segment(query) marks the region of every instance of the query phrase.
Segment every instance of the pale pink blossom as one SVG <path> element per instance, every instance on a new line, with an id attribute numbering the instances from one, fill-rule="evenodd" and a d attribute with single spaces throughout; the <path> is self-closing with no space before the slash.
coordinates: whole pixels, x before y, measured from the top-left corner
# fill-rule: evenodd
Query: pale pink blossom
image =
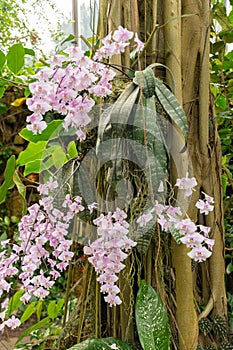
<path id="1" fill-rule="evenodd" d="M 111 306 L 109 307 L 119 305 L 122 303 L 122 300 L 119 298 L 120 297 L 114 294 L 108 294 L 108 295 L 104 297 L 105 302 L 106 302 Z"/>
<path id="2" fill-rule="evenodd" d="M 135 36 L 134 40 L 136 43 L 136 52 L 141 52 L 143 49 L 145 44 L 138 38 L 138 34 L 136 33 L 135 32 Z"/>
<path id="3" fill-rule="evenodd" d="M 197 182 L 195 178 L 194 177 L 190 178 L 189 179 L 189 174 L 187 173 L 185 178 L 178 178 L 175 185 L 176 186 L 180 189 L 184 189 L 185 190 L 184 195 L 186 197 L 191 196 L 193 191 L 194 191 L 194 188 L 197 184 Z"/>
<path id="4" fill-rule="evenodd" d="M 14 316 L 12 316 L 7 320 L 5 322 L 5 326 L 6 324 L 9 328 L 14 329 L 20 326 L 21 323 L 20 320 L 13 315 Z"/>
<path id="5" fill-rule="evenodd" d="M 43 287 L 39 287 L 39 288 L 35 290 L 33 294 L 40 299 L 44 299 L 45 297 L 49 295 L 49 292 L 45 289 Z"/>
<path id="6" fill-rule="evenodd" d="M 31 130 L 33 134 L 37 134 L 37 133 L 41 134 L 43 130 L 45 130 L 47 126 L 47 125 L 45 121 L 35 121 L 34 123 L 30 124 L 27 125 L 27 128 L 30 132 Z"/>
<path id="7" fill-rule="evenodd" d="M 125 42 L 131 39 L 132 39 L 134 33 L 130 31 L 125 28 L 124 28 L 120 25 L 117 30 L 114 31 L 113 35 L 113 39 L 118 42 Z"/>
<path id="8" fill-rule="evenodd" d="M 180 241 L 188 247 L 195 247 L 201 245 L 201 244 L 204 240 L 204 237 L 200 234 L 196 232 L 194 232 L 192 233 L 186 234 L 185 236 L 180 238 Z"/>
<path id="9" fill-rule="evenodd" d="M 212 239 L 205 237 L 204 240 L 205 244 L 207 245 L 208 249 L 212 251 L 213 247 L 215 243 L 215 241 L 216 240 Z"/>
<path id="10" fill-rule="evenodd" d="M 153 218 L 153 217 L 151 213 L 147 213 L 149 214 L 142 214 L 141 217 L 140 215 L 136 221 L 139 225 L 141 227 L 142 227 L 146 226 L 148 222 L 150 222 Z"/>
<path id="11" fill-rule="evenodd" d="M 202 246 L 200 246 L 193 248 L 187 255 L 192 259 L 194 259 L 194 261 L 201 262 L 205 261 L 205 260 L 211 256 L 211 252 L 209 250 Z"/>
<path id="12" fill-rule="evenodd" d="M 210 196 L 204 192 L 202 190 L 203 195 L 204 193 L 205 199 L 208 203 L 213 204 L 214 202 L 214 198 Z"/>
<path id="13" fill-rule="evenodd" d="M 0 318 L 3 322 L 4 321 L 6 313 L 6 309 L 5 311 L 0 312 Z"/>
<path id="14" fill-rule="evenodd" d="M 98 208 L 98 204 L 95 202 L 92 203 L 88 205 L 88 209 L 91 215 L 93 213 L 94 209 L 97 209 Z"/>
<path id="15" fill-rule="evenodd" d="M 199 228 L 202 233 L 203 231 L 203 233 L 205 237 L 209 237 L 209 233 L 211 229 L 212 228 L 207 226 L 201 225 L 197 225 Z"/>
<path id="16" fill-rule="evenodd" d="M 208 201 L 199 199 L 196 203 L 196 207 L 199 209 L 201 214 L 203 214 L 208 215 L 210 211 L 213 211 L 214 210 L 214 206 L 209 203 Z"/>
<path id="17" fill-rule="evenodd" d="M 183 235 L 187 234 L 191 234 L 195 232 L 197 229 L 196 225 L 188 218 L 189 219 L 184 219 L 180 221 L 179 221 L 175 224 L 175 228 L 179 230 L 179 232 Z"/>

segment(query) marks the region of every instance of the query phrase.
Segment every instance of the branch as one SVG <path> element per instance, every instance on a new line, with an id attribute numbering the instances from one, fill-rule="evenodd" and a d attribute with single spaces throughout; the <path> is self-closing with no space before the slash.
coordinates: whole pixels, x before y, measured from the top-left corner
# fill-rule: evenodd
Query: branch
<path id="1" fill-rule="evenodd" d="M 210 296 L 209 300 L 206 306 L 204 311 L 200 314 L 198 315 L 197 319 L 199 322 L 202 318 L 206 318 L 209 315 L 212 310 L 214 305 L 214 301 L 213 296 Z"/>

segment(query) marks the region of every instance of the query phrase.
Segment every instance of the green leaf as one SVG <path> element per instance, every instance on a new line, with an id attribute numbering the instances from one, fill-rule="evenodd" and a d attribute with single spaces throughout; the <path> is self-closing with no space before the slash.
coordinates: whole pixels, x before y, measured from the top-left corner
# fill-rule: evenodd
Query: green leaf
<path id="1" fill-rule="evenodd" d="M 53 163 L 58 170 L 67 160 L 66 154 L 65 153 L 62 149 L 61 146 L 56 146 L 54 148 L 55 150 L 52 154 Z"/>
<path id="2" fill-rule="evenodd" d="M 215 101 L 216 106 L 222 109 L 223 110 L 225 110 L 227 106 L 226 97 L 222 94 L 223 95 L 219 95 L 217 99 Z"/>
<path id="3" fill-rule="evenodd" d="M 113 348 L 115 348 L 118 350 L 132 350 L 132 347 L 128 344 L 118 339 L 112 337 L 110 338 L 90 339 L 88 339 L 80 343 L 75 345 L 68 349 L 66 350 L 111 350 L 113 349 L 112 345 L 114 344 L 117 346 Z"/>
<path id="4" fill-rule="evenodd" d="M 19 306 L 22 305 L 22 301 L 20 299 L 24 293 L 24 291 L 22 290 L 20 290 L 16 292 L 12 298 L 11 297 L 8 305 L 8 308 L 6 313 L 6 317 L 8 317 L 17 309 L 18 309 Z"/>
<path id="5" fill-rule="evenodd" d="M 183 236 L 178 229 L 177 229 L 173 226 L 171 224 L 170 231 L 177 244 L 180 244 L 181 242 L 180 240 Z"/>
<path id="6" fill-rule="evenodd" d="M 233 272 L 233 265 L 231 261 L 227 266 L 226 269 L 226 273 L 229 274 Z"/>
<path id="7" fill-rule="evenodd" d="M 46 148 L 48 142 L 44 141 L 39 141 L 36 143 L 30 142 L 25 150 L 21 152 L 17 160 L 17 165 L 21 166 L 25 165 L 24 175 L 26 176 L 31 173 L 39 173 L 49 168 L 54 165 L 59 167 L 66 159 L 66 154 L 62 150 L 60 145 L 51 145 L 51 147 Z"/>
<path id="8" fill-rule="evenodd" d="M 2 103 L 0 103 L 0 115 L 3 114 L 7 112 L 7 108 L 6 104 Z"/>
<path id="9" fill-rule="evenodd" d="M 222 67 L 224 70 L 228 70 L 233 68 L 233 64 L 232 60 L 224 59 Z"/>
<path id="10" fill-rule="evenodd" d="M 35 159 L 43 159 L 43 154 L 45 151 L 46 146 L 47 142 L 45 141 L 39 141 L 36 143 L 30 142 L 25 150 L 20 153 L 18 158 L 17 161 L 17 165 L 22 166 L 22 165 L 26 165 L 27 163 L 35 161 Z"/>
<path id="11" fill-rule="evenodd" d="M 57 302 L 57 312 L 60 312 L 64 304 L 65 300 L 62 298 L 63 299 L 59 299 Z"/>
<path id="12" fill-rule="evenodd" d="M 66 42 L 70 42 L 71 41 L 75 38 L 73 34 L 71 34 L 63 40 L 60 45 L 62 45 Z"/>
<path id="13" fill-rule="evenodd" d="M 169 116 L 174 123 L 176 124 L 183 134 L 185 138 L 186 139 L 187 139 L 188 133 L 188 129 L 187 118 L 181 106 L 178 101 L 174 95 L 160 80 L 155 78 L 156 85 L 155 90 L 156 95 L 158 99 L 165 111 Z"/>
<path id="14" fill-rule="evenodd" d="M 47 170 L 53 166 L 54 164 L 52 157 L 53 156 L 49 156 L 48 159 L 44 160 L 37 159 L 37 160 L 33 162 L 27 163 L 25 167 L 24 174 L 25 176 L 32 173 L 39 173 L 43 171 Z"/>
<path id="15" fill-rule="evenodd" d="M 23 203 L 22 215 L 25 215 L 27 210 L 26 192 L 26 187 L 21 180 L 16 170 L 15 171 L 13 176 L 13 180 L 17 188 Z"/>
<path id="16" fill-rule="evenodd" d="M 227 15 L 226 11 L 226 7 L 222 3 L 218 3 L 213 6 L 212 11 L 213 18 L 216 19 L 221 26 L 223 30 L 231 30 L 232 28 L 232 27 L 231 23 Z"/>
<path id="17" fill-rule="evenodd" d="M 43 302 L 42 300 L 39 300 L 36 307 L 36 313 L 38 322 L 40 321 L 42 312 Z"/>
<path id="18" fill-rule="evenodd" d="M 6 166 L 6 168 L 4 172 L 4 177 L 5 179 L 3 183 L 0 187 L 0 204 L 4 202 L 8 190 L 14 187 L 13 174 L 14 176 L 15 168 L 15 157 L 13 154 L 8 160 Z"/>
<path id="19" fill-rule="evenodd" d="M 211 54 L 215 54 L 223 49 L 225 49 L 225 44 L 223 40 L 219 41 L 218 41 L 214 43 L 210 43 L 210 50 Z"/>
<path id="20" fill-rule="evenodd" d="M 24 90 L 24 95 L 27 99 L 29 97 L 31 93 L 29 88 L 27 86 Z M 23 130 L 24 130 L 24 129 L 23 128 Z"/>
<path id="21" fill-rule="evenodd" d="M 89 339 L 86 340 L 80 343 L 75 345 L 68 349 L 66 350 L 88 350 L 89 340 Z"/>
<path id="22" fill-rule="evenodd" d="M 147 179 L 150 179 L 153 187 L 153 192 L 157 193 L 160 183 L 165 180 L 166 175 L 167 163 L 167 159 L 166 142 L 163 135 L 162 128 L 159 118 L 159 116 L 155 108 L 155 101 L 154 96 L 150 98 L 143 98 L 142 100 L 143 106 L 139 106 L 135 114 L 134 121 L 133 138 L 136 142 L 140 142 L 143 146 L 142 150 L 144 154 L 141 158 L 141 163 L 143 157 L 145 164 L 145 170 L 147 173 Z M 139 151 L 136 151 L 137 157 L 139 157 Z M 142 118 L 142 113 L 144 113 L 144 121 Z M 146 141 L 144 140 L 145 136 L 146 132 Z"/>
<path id="23" fill-rule="evenodd" d="M 5 92 L 5 87 L 0 87 L 0 100 L 2 98 Z"/>
<path id="24" fill-rule="evenodd" d="M 14 44 L 14 45 L 10 47 L 9 51 L 6 57 L 7 59 L 7 65 L 10 70 L 14 73 L 17 74 L 19 71 L 24 65 L 24 60 L 25 50 L 22 45 L 22 44 L 18 43 L 20 44 Z"/>
<path id="25" fill-rule="evenodd" d="M 135 77 L 133 80 L 134 83 L 142 88 L 143 95 L 147 98 L 149 98 L 155 95 L 155 79 L 154 74 L 152 69 L 148 67 L 143 71 L 136 71 L 135 73 Z"/>
<path id="26" fill-rule="evenodd" d="M 28 319 L 30 318 L 33 313 L 35 313 L 36 309 L 36 302 L 31 302 L 27 307 L 24 312 L 20 319 L 20 322 L 23 323 Z"/>
<path id="27" fill-rule="evenodd" d="M 231 10 L 228 16 L 229 19 L 232 26 L 233 26 L 233 10 Z"/>
<path id="28" fill-rule="evenodd" d="M 56 302 L 57 301 L 53 300 L 49 302 L 47 309 L 48 316 L 53 319 L 55 319 L 57 317 L 56 306 Z"/>
<path id="29" fill-rule="evenodd" d="M 53 300 L 48 304 L 47 311 L 49 317 L 53 319 L 57 318 L 59 314 L 61 311 L 62 307 L 64 303 L 64 299 L 59 299 L 57 303 L 55 302 L 57 301 Z"/>
<path id="30" fill-rule="evenodd" d="M 154 234 L 156 229 L 154 225 L 150 228 L 142 227 L 138 227 L 135 229 L 133 233 L 135 237 L 134 240 L 136 240 L 137 243 L 136 248 L 139 253 L 142 254 L 146 255 L 149 247 L 151 243 L 151 240 Z"/>
<path id="31" fill-rule="evenodd" d="M 34 133 L 26 128 L 25 128 L 20 131 L 19 135 L 25 139 L 25 140 L 36 143 L 39 141 L 47 141 L 56 138 L 59 134 L 62 128 L 62 124 L 63 120 L 55 120 L 53 121 L 46 126 L 48 127 L 44 130 L 43 130 L 41 134 L 32 134 Z"/>
<path id="32" fill-rule="evenodd" d="M 25 337 L 28 335 L 29 335 L 34 331 L 41 328 L 45 328 L 49 325 L 50 321 L 50 319 L 51 318 L 47 317 L 43 319 L 29 328 L 24 331 L 17 340 L 16 343 L 17 344 Z"/>
<path id="33" fill-rule="evenodd" d="M 25 53 L 25 54 L 33 56 L 35 56 L 35 51 L 33 49 L 25 48 L 24 47 Z"/>
<path id="34" fill-rule="evenodd" d="M 170 342 L 170 334 L 167 311 L 160 297 L 156 292 L 146 281 L 142 280 L 140 286 L 137 296 L 136 301 L 136 310 L 135 308 L 137 329 L 141 345 L 144 350 L 169 350 Z"/>
<path id="35" fill-rule="evenodd" d="M 220 38 L 225 42 L 223 43 L 232 43 L 233 41 L 233 31 L 232 29 L 230 30 L 223 30 L 218 34 Z"/>
<path id="36" fill-rule="evenodd" d="M 6 57 L 4 53 L 0 50 L 0 71 L 2 69 L 5 63 L 6 59 Z"/>
<path id="37" fill-rule="evenodd" d="M 118 350 L 132 350 L 132 347 L 128 344 L 118 339 L 112 337 L 110 338 L 91 339 L 89 341 L 88 350 L 112 350 L 112 345 L 115 344 Z"/>
<path id="38" fill-rule="evenodd" d="M 78 155 L 78 151 L 77 150 L 75 141 L 71 141 L 68 145 L 67 149 L 69 157 L 72 158 L 76 157 Z"/>

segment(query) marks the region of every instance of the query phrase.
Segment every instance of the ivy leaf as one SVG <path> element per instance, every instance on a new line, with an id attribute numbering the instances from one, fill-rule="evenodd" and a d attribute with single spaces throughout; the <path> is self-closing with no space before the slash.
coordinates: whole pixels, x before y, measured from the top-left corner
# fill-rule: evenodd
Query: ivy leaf
<path id="1" fill-rule="evenodd" d="M 17 161 L 17 165 L 21 166 L 25 165 L 30 162 L 37 160 L 35 159 L 40 159 L 40 160 L 44 157 L 42 156 L 45 151 L 45 149 L 47 142 L 45 141 L 40 141 L 36 143 L 30 142 L 25 150 L 20 153 L 18 158 Z"/>
<path id="2" fill-rule="evenodd" d="M 23 44 L 14 44 L 14 45 L 10 47 L 9 51 L 6 57 L 7 59 L 7 65 L 10 70 L 14 73 L 17 74 L 22 67 L 24 66 L 24 62 L 25 50 L 22 45 Z"/>
<path id="3" fill-rule="evenodd" d="M 170 333 L 167 312 L 160 297 L 152 287 L 144 280 L 141 280 L 140 287 L 137 295 L 136 302 L 136 310 L 135 308 L 137 329 L 141 345 L 144 350 L 169 350 L 170 346 Z"/>

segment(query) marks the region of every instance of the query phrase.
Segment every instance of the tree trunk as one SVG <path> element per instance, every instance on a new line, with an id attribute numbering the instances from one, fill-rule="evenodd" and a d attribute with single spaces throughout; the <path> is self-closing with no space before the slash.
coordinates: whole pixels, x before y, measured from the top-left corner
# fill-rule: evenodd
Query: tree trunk
<path id="1" fill-rule="evenodd" d="M 203 280 L 202 289 L 197 291 L 196 282 L 198 267 L 194 272 L 190 260 L 187 256 L 187 249 L 173 242 L 171 250 L 176 286 L 176 307 L 170 302 L 176 310 L 175 322 L 179 339 L 178 350 L 196 350 L 198 339 L 198 319 L 208 316 L 213 311 L 226 319 L 226 296 L 224 282 L 224 233 L 221 176 L 221 151 L 212 102 L 209 97 L 209 40 L 210 12 L 209 1 L 171 0 L 137 0 L 100 0 L 99 34 L 101 38 L 121 25 L 132 31 L 138 31 L 141 40 L 147 41 L 156 26 L 159 25 L 164 28 L 157 30 L 149 44 L 145 53 L 141 59 L 142 66 L 157 62 L 162 62 L 171 70 L 174 82 L 174 91 L 188 118 L 189 130 L 187 149 L 182 155 L 180 151 L 183 147 L 182 141 L 172 140 L 171 155 L 173 159 L 171 166 L 171 177 L 174 182 L 178 173 L 184 175 L 188 172 L 197 179 L 198 185 L 186 212 L 192 220 L 211 227 L 212 237 L 216 240 L 212 256 L 202 269 L 207 271 L 201 275 Z M 197 217 L 197 209 L 194 204 L 202 195 L 202 190 L 215 198 L 215 211 L 207 217 Z M 120 58 L 114 59 L 110 62 L 130 66 L 128 51 Z M 207 304 L 202 314 L 196 306 L 195 299 L 197 295 L 201 301 Z M 168 85 L 172 86 L 172 81 L 168 73 L 167 78 Z M 106 9 L 107 19 L 102 13 Z M 160 76 L 165 76 L 164 70 Z"/>

